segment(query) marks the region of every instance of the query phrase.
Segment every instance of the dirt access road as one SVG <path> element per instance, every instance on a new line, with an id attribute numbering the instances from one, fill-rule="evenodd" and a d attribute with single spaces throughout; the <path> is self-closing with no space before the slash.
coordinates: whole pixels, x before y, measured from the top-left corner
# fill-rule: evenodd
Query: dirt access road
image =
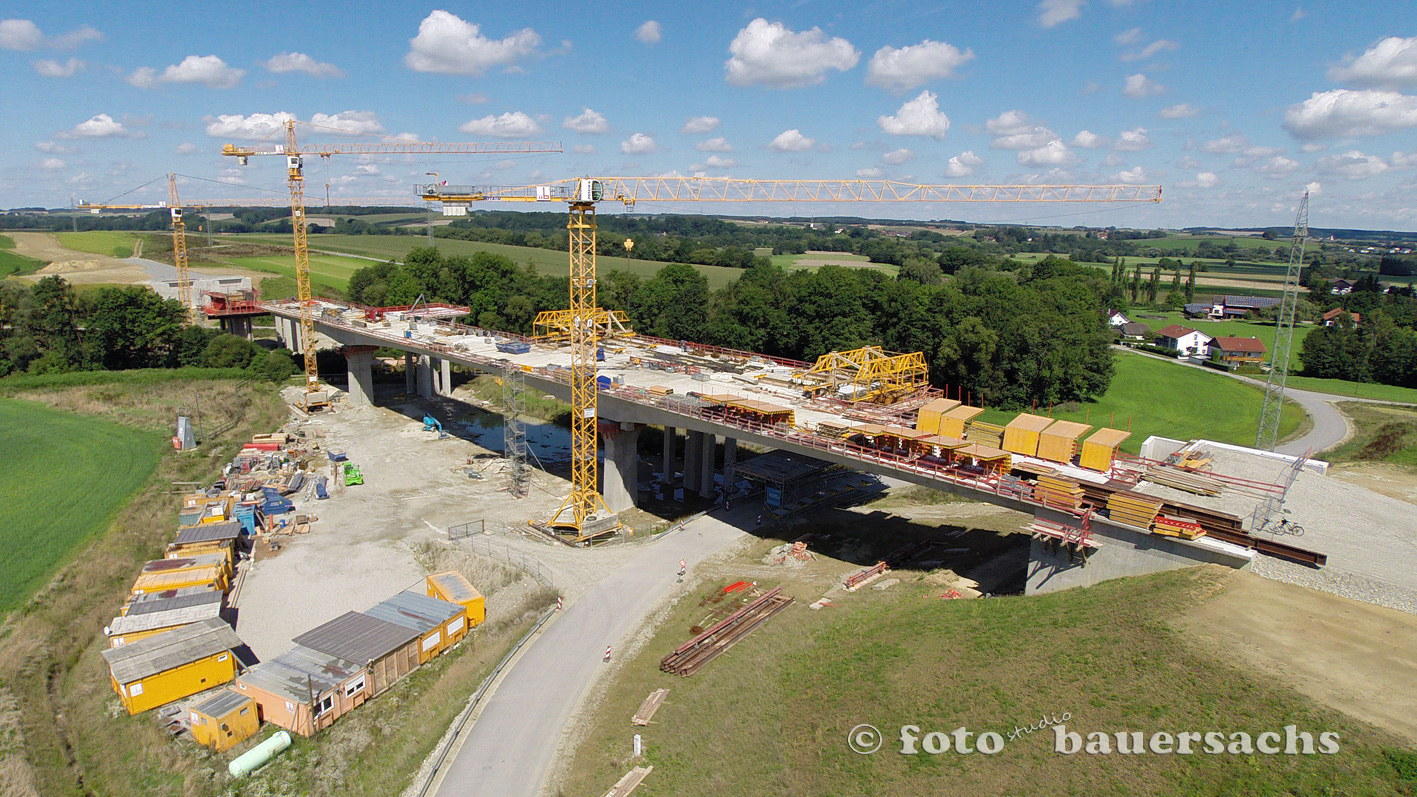
<path id="1" fill-rule="evenodd" d="M 1329 707 L 1382 728 L 1417 745 L 1417 618 L 1410 614 L 1334 596 L 1244 572 L 1214 569 L 1224 589 L 1190 611 L 1176 623 L 1186 637 L 1205 652 L 1270 677 Z"/>
<path id="2" fill-rule="evenodd" d="M 155 276 L 135 261 L 73 250 L 62 245 L 54 233 L 26 232 L 6 233 L 15 241 L 17 254 L 50 263 L 35 273 L 20 278 L 33 282 L 48 276 L 60 276 L 73 285 L 113 284 L 124 285 L 141 284 L 154 280 Z M 255 284 L 271 274 L 232 268 L 204 266 L 200 272 L 192 271 L 194 279 L 209 276 L 249 276 Z"/>

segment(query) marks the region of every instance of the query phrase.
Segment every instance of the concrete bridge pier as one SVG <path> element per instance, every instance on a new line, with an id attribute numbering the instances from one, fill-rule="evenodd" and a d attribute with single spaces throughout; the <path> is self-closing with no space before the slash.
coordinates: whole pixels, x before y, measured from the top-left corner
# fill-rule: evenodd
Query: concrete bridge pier
<path id="1" fill-rule="evenodd" d="M 429 355 L 418 355 L 415 368 L 417 393 L 421 397 L 426 399 L 434 397 L 434 380 L 433 376 L 432 359 Z"/>
<path id="2" fill-rule="evenodd" d="M 704 433 L 685 429 L 685 446 L 683 476 L 683 489 L 686 497 L 690 493 L 698 490 L 700 476 L 701 454 L 703 443 Z"/>
<path id="3" fill-rule="evenodd" d="M 222 317 L 219 322 L 221 330 L 226 333 L 243 337 L 248 340 L 253 340 L 253 327 L 251 317 L 247 316 Z"/>
<path id="4" fill-rule="evenodd" d="M 672 484 L 676 469 L 676 449 L 677 429 L 672 426 L 665 426 L 663 440 L 662 471 L 660 477 L 660 482 L 663 486 Z"/>
<path id="5" fill-rule="evenodd" d="M 637 447 L 642 426 L 638 424 L 610 422 L 609 429 L 602 425 L 602 438 L 604 442 L 604 462 L 601 471 L 601 494 L 608 508 L 613 512 L 619 513 L 636 507 L 638 483 L 637 479 L 638 463 Z"/>
<path id="6" fill-rule="evenodd" d="M 405 394 L 410 395 L 414 394 L 416 386 L 416 370 L 415 355 L 411 353 L 405 353 L 404 358 L 405 388 Z"/>
<path id="7" fill-rule="evenodd" d="M 439 359 L 439 366 L 440 375 L 437 392 L 439 396 L 451 397 L 453 392 L 451 365 L 451 361 L 446 359 Z"/>
<path id="8" fill-rule="evenodd" d="M 699 475 L 698 493 L 701 497 L 711 499 L 714 494 L 715 479 L 714 481 L 715 469 L 716 439 L 713 434 L 704 433 L 702 445 L 699 452 L 701 459 Z"/>
<path id="9" fill-rule="evenodd" d="M 373 403 L 374 390 L 372 378 L 372 367 L 374 346 L 347 346 L 342 349 L 347 361 L 348 383 L 347 389 L 349 405 L 355 407 L 368 406 Z"/>

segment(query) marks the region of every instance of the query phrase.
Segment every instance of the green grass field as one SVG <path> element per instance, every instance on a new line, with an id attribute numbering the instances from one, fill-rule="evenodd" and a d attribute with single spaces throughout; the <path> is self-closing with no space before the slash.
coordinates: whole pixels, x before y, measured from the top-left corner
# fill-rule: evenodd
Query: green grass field
<path id="1" fill-rule="evenodd" d="M 688 628 L 705 623 L 704 587 L 680 600 L 642 652 L 626 661 L 598 707 L 597 719 L 575 756 L 565 794 L 599 794 L 631 767 L 631 734 L 640 734 L 651 773 L 644 783 L 645 794 L 705 797 L 732 794 L 808 797 L 831 795 L 1083 795 L 1097 797 L 1228 795 L 1409 795 L 1412 775 L 1398 766 L 1413 757 L 1394 736 L 1320 705 L 1275 679 L 1243 668 L 1236 659 L 1203 651 L 1172 624 L 1213 589 L 1204 570 L 1172 571 L 1039 596 L 940 601 L 945 588 L 905 568 L 892 588 L 832 596 L 834 605 L 812 612 L 799 606 L 820 596 L 821 587 L 787 584 L 800 605 L 790 607 L 688 679 L 658 671 L 658 659 L 689 638 Z M 1212 731 L 1256 737 L 1292 724 L 1302 731 L 1339 733 L 1340 755 L 1286 755 L 1142 754 L 1062 754 L 1055 751 L 1055 720 L 1080 735 L 1134 731 L 1145 734 Z M 901 754 L 901 728 L 910 725 L 925 733 L 999 733 L 1003 746 L 990 754 L 956 752 L 950 742 Z M 646 728 L 627 722 L 647 693 L 668 688 L 668 699 Z M 881 748 L 864 754 L 849 746 L 850 733 L 868 724 L 878 731 Z M 741 576 L 763 579 L 755 559 Z"/>
<path id="2" fill-rule="evenodd" d="M 1133 353 L 1117 352 L 1115 375 L 1107 393 L 1097 402 L 1070 412 L 1055 408 L 1052 418 L 1132 430 L 1121 449 L 1137 454 L 1143 441 L 1151 435 L 1183 440 L 1200 438 L 1239 445 L 1253 445 L 1262 407 L 1262 390 L 1221 374 Z M 1279 433 L 1282 438 L 1294 432 L 1308 417 L 1296 403 L 1286 402 Z M 1006 423 L 1018 413 L 991 409 L 979 417 L 989 423 Z M 1048 407 L 1039 407 L 1034 413 L 1047 416 Z"/>
<path id="3" fill-rule="evenodd" d="M 85 232 L 57 232 L 59 243 L 70 249 L 95 254 L 123 258 L 132 257 L 137 237 L 134 233 L 117 231 L 89 231 Z"/>
<path id="4" fill-rule="evenodd" d="M 1334 462 L 1357 462 L 1366 463 L 1379 462 L 1397 466 L 1417 473 L 1417 409 L 1349 402 L 1339 405 L 1354 425 L 1353 438 L 1329 453 L 1326 458 Z"/>
<path id="5" fill-rule="evenodd" d="M 1263 249 L 1272 251 L 1276 247 L 1284 248 L 1289 246 L 1291 242 L 1289 238 L 1277 238 L 1273 240 L 1266 240 L 1258 236 L 1191 236 L 1177 235 L 1159 239 L 1136 239 L 1129 242 L 1141 248 L 1155 248 L 1161 250 L 1194 249 L 1199 243 L 1208 241 L 1222 248 L 1233 241 L 1239 249 Z"/>
<path id="6" fill-rule="evenodd" d="M 373 265 L 373 261 L 363 259 L 311 253 L 308 257 L 313 291 L 318 295 L 321 287 L 335 288 L 342 296 L 347 290 L 349 279 L 355 271 Z M 281 275 L 293 278 L 295 273 L 295 255 L 274 256 L 232 258 L 228 262 L 238 267 Z"/>
<path id="7" fill-rule="evenodd" d="M 0 398 L 0 449 L 7 453 L 0 460 L 0 537 L 5 553 L 0 558 L 0 610 L 10 610 L 26 600 L 79 545 L 104 529 L 122 504 L 152 474 L 166 440 L 164 434 L 125 427 L 102 419 L 65 412 L 28 402 Z"/>
<path id="8" fill-rule="evenodd" d="M 1342 380 L 1298 376 L 1291 374 L 1286 381 L 1287 387 L 1336 395 L 1405 403 L 1417 405 L 1417 389 L 1371 383 L 1361 383 Z"/>
<path id="9" fill-rule="evenodd" d="M 15 244 L 12 238 L 0 234 L 0 278 L 13 275 L 19 275 L 33 273 L 46 265 L 45 263 L 37 260 L 19 255 L 14 252 Z"/>

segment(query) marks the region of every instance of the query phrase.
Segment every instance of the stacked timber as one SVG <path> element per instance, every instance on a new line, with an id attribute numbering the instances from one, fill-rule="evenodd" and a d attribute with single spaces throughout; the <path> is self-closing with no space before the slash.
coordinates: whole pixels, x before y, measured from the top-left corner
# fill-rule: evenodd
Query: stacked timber
<path id="1" fill-rule="evenodd" d="M 1070 463 L 1077 454 L 1078 439 L 1091 429 L 1090 425 L 1068 421 L 1056 421 L 1039 434 L 1037 454 L 1039 458 L 1062 463 Z"/>
<path id="2" fill-rule="evenodd" d="M 1077 481 L 1062 477 L 1056 474 L 1045 474 L 1039 476 L 1034 488 L 1035 499 L 1048 506 L 1065 508 L 1075 511 L 1079 510 L 1085 496 L 1083 489 Z"/>
<path id="3" fill-rule="evenodd" d="M 1109 499 L 1107 505 L 1110 519 L 1149 530 L 1164 503 L 1161 499 L 1139 493 L 1125 492 L 1115 492 Z"/>
<path id="4" fill-rule="evenodd" d="M 1156 519 L 1152 528 L 1153 533 L 1164 536 L 1178 537 L 1189 540 L 1193 540 L 1206 534 L 1205 530 L 1200 524 L 1180 519 L 1159 515 Z"/>
<path id="5" fill-rule="evenodd" d="M 816 431 L 818 435 L 835 439 L 845 439 L 852 432 L 853 428 L 850 424 L 827 421 L 822 421 L 817 424 Z"/>
<path id="6" fill-rule="evenodd" d="M 1152 483 L 1203 496 L 1219 496 L 1224 484 L 1218 479 L 1168 466 L 1149 467 L 1145 472 L 1144 478 Z"/>
<path id="7" fill-rule="evenodd" d="M 966 428 L 964 437 L 967 441 L 992 448 L 1002 450 L 1002 440 L 1004 432 L 1004 426 L 978 421 L 972 421 Z"/>

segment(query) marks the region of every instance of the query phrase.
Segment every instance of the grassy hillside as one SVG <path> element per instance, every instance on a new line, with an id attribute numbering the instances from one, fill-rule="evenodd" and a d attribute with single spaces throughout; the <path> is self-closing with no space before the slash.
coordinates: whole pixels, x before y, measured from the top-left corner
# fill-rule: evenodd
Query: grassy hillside
<path id="1" fill-rule="evenodd" d="M 13 251 L 16 243 L 8 236 L 0 235 L 0 278 L 12 275 L 32 273 L 44 267 L 46 263 L 19 255 Z"/>
<path id="2" fill-rule="evenodd" d="M 1121 449 L 1137 454 L 1145 438 L 1153 435 L 1184 440 L 1199 438 L 1241 445 L 1253 445 L 1262 407 L 1262 390 L 1221 374 L 1137 354 L 1117 352 L 1115 376 L 1107 393 L 1099 401 L 1073 409 L 1076 405 L 1054 408 L 1052 418 L 1087 423 L 1095 427 L 1110 426 L 1133 432 Z M 1292 433 L 1308 418 L 1300 406 L 1288 401 L 1282 416 L 1280 438 Z M 1008 423 L 1017 413 L 990 410 L 980 417 L 988 422 Z M 1039 407 L 1035 413 L 1048 415 L 1048 407 Z"/>
<path id="3" fill-rule="evenodd" d="M 88 231 L 84 232 L 57 232 L 58 241 L 64 246 L 77 251 L 122 258 L 132 257 L 137 236 L 133 233 L 118 231 Z"/>
<path id="4" fill-rule="evenodd" d="M 702 590 L 678 602 L 656 637 L 624 667 L 600 705 L 600 719 L 578 751 L 566 794 L 598 794 L 628 769 L 632 732 L 641 734 L 652 773 L 636 794 L 688 797 L 730 794 L 851 795 L 1053 795 L 1191 797 L 1195 795 L 1406 795 L 1413 777 L 1394 764 L 1413 758 L 1394 737 L 1317 704 L 1281 683 L 1200 653 L 1167 624 L 1213 588 L 1205 571 L 1189 570 L 1116 581 L 1044 596 L 940 601 L 941 587 L 915 572 L 898 570 L 893 588 L 833 596 L 835 605 L 816 612 L 794 605 L 689 679 L 658 672 L 658 659 L 687 638 L 687 629 L 703 618 Z M 1342 747 L 1337 755 L 1063 754 L 1056 752 L 1051 719 L 1065 716 L 1066 730 L 1083 733 L 1216 731 L 1251 735 L 1297 725 L 1300 731 L 1339 733 Z M 939 751 L 901 754 L 900 730 L 907 725 L 947 735 L 958 728 L 1003 736 L 1003 748 L 991 755 Z M 650 726 L 633 729 L 627 721 L 646 694 L 659 687 L 671 690 Z M 880 750 L 862 755 L 848 746 L 849 733 L 867 723 L 880 731 Z M 798 587 L 798 601 L 813 601 L 821 592 Z"/>
<path id="5" fill-rule="evenodd" d="M 373 264 L 370 260 L 311 253 L 308 260 L 311 274 L 312 290 L 319 295 L 322 287 L 334 288 L 341 296 L 347 291 L 350 276 L 356 271 Z M 295 258 L 293 254 L 234 258 L 226 261 L 237 267 L 276 274 L 294 279 L 295 271 Z"/>
<path id="6" fill-rule="evenodd" d="M 9 610 L 28 598 L 71 552 L 107 526 L 117 509 L 151 475 L 167 436 L 158 432 L 128 428 L 99 418 L 76 415 L 28 402 L 0 398 L 0 450 L 7 452 L 0 460 L 0 596 L 0 611 Z"/>

